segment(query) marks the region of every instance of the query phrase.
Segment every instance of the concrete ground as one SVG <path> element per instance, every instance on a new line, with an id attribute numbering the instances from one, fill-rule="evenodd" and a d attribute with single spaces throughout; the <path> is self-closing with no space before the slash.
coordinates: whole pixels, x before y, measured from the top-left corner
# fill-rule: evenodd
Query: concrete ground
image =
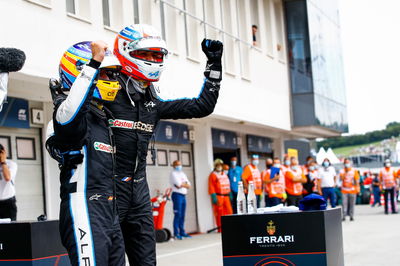
<path id="1" fill-rule="evenodd" d="M 399 248 L 400 232 L 399 228 L 400 224 L 400 214 L 390 215 L 384 215 L 383 211 L 383 207 L 376 207 L 372 208 L 367 205 L 356 205 L 355 221 L 351 222 L 348 220 L 343 223 L 343 233 L 345 264 L 347 266 L 387 266 L 400 265 L 400 255 Z M 188 239 L 163 243 L 157 245 L 157 266 L 183 266 L 210 265 L 215 266 L 222 265 L 222 255 L 221 236 L 217 233 L 205 234 L 195 235 L 192 239 Z"/>

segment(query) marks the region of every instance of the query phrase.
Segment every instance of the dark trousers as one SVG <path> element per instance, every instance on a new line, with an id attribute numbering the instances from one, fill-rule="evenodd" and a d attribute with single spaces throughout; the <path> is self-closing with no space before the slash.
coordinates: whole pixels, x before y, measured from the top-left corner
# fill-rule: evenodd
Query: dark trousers
<path id="1" fill-rule="evenodd" d="M 5 200 L 0 200 L 0 218 L 9 218 L 13 221 L 16 221 L 17 212 L 16 199 L 17 198 L 13 197 L 12 198 Z"/>
<path id="2" fill-rule="evenodd" d="M 232 204 L 233 213 L 236 214 L 237 212 L 237 192 L 231 191 L 232 195 L 231 206 Z"/>
<path id="3" fill-rule="evenodd" d="M 268 207 L 272 207 L 282 203 L 282 200 L 280 198 L 276 197 L 268 197 L 268 195 L 265 195 L 265 206 Z"/>
<path id="4" fill-rule="evenodd" d="M 392 189 L 385 189 L 384 195 L 385 203 L 385 213 L 388 213 L 388 198 L 390 195 L 390 201 L 392 213 L 394 213 L 396 212 L 395 205 L 395 188 L 390 188 Z"/>
<path id="5" fill-rule="evenodd" d="M 332 187 L 323 187 L 322 189 L 322 193 L 324 198 L 328 205 L 328 198 L 330 202 L 332 208 L 336 207 L 336 201 L 337 203 L 335 189 Z"/>
<path id="6" fill-rule="evenodd" d="M 261 195 L 256 195 L 256 198 L 257 208 L 260 208 L 261 199 Z"/>
<path id="7" fill-rule="evenodd" d="M 173 222 L 174 236 L 185 236 L 186 234 L 185 230 L 184 229 L 184 225 L 186 206 L 186 196 L 182 194 L 174 192 L 173 192 L 171 197 L 173 202 L 174 218 Z"/>
<path id="8" fill-rule="evenodd" d="M 381 192 L 379 186 L 373 186 L 373 189 L 374 201 L 372 205 L 373 206 L 377 205 L 375 204 L 382 205 L 380 204 Z"/>
<path id="9" fill-rule="evenodd" d="M 293 195 L 287 194 L 287 206 L 289 206 L 293 205 L 298 207 L 299 206 L 299 202 L 302 198 L 302 195 L 297 196 Z"/>

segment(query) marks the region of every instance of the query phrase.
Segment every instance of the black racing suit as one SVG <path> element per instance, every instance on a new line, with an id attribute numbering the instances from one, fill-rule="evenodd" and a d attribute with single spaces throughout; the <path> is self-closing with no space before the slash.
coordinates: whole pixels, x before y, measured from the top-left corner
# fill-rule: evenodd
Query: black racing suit
<path id="1" fill-rule="evenodd" d="M 92 100 L 92 96 L 95 85 L 93 83 L 99 71 L 89 65 L 99 66 L 95 62 L 85 66 L 73 85 L 67 98 L 56 105 L 53 117 L 54 135 L 45 143 L 56 147 L 60 152 L 61 156 L 59 161 L 61 170 L 60 177 L 61 186 L 60 191 L 61 202 L 60 209 L 60 232 L 62 243 L 67 250 L 72 265 L 96 265 L 100 266 L 117 265 L 125 265 L 124 243 L 119 223 L 115 197 L 115 183 L 113 175 L 114 167 L 113 139 L 112 132 L 108 124 L 108 119 L 112 118 L 111 113 L 99 108 L 97 103 Z"/>
<path id="2" fill-rule="evenodd" d="M 116 139 L 116 154 L 117 198 L 121 227 L 125 242 L 125 246 L 130 265 L 156 265 L 155 236 L 149 190 L 146 177 L 146 160 L 149 142 L 155 132 L 156 125 L 160 119 L 177 119 L 198 118 L 206 116 L 212 113 L 217 101 L 220 86 L 219 82 L 213 82 L 206 79 L 199 97 L 191 99 L 164 101 L 157 96 L 152 85 L 143 94 L 136 91 L 134 82 L 125 75 L 121 75 L 120 80 L 122 88 L 116 97 L 115 101 L 107 105 L 116 119 L 109 121 Z"/>

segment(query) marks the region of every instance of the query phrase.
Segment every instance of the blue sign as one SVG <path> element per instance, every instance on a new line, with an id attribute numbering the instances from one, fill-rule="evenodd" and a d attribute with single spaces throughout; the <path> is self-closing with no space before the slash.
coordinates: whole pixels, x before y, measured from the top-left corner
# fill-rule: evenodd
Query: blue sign
<path id="1" fill-rule="evenodd" d="M 7 101 L 8 102 L 4 103 L 2 111 L 0 113 L 0 127 L 26 128 L 30 128 L 29 117 L 29 104 L 27 100 L 16 98 L 11 97 L 7 97 Z"/>
<path id="2" fill-rule="evenodd" d="M 237 149 L 237 136 L 235 132 L 234 132 L 223 130 L 212 128 L 212 139 L 213 147 L 219 148 L 230 149 Z"/>
<path id="3" fill-rule="evenodd" d="M 247 144 L 248 152 L 265 153 L 272 153 L 272 139 L 265 137 L 251 135 L 247 135 Z"/>
<path id="4" fill-rule="evenodd" d="M 158 142 L 163 142 L 177 144 L 188 144 L 190 143 L 189 138 L 189 133 L 188 126 L 183 124 L 176 123 L 164 121 L 160 121 L 157 126 L 157 130 L 155 136 L 155 140 Z"/>

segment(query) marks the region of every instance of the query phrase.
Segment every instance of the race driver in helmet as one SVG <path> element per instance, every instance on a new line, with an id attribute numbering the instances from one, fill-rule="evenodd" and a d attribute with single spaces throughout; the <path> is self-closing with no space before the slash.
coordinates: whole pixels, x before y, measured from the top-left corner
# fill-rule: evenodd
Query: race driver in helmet
<path id="1" fill-rule="evenodd" d="M 121 68 L 119 61 L 107 48 L 107 44 L 101 41 L 78 43 L 70 47 L 62 56 L 59 68 L 60 82 L 51 81 L 52 94 L 55 106 L 53 116 L 53 120 L 47 130 L 48 134 L 46 146 L 51 156 L 59 162 L 61 190 L 60 219 L 60 232 L 62 243 L 67 250 L 72 265 L 125 265 L 125 253 L 123 238 L 119 223 L 115 197 L 114 164 L 114 147 L 112 131 L 109 126 L 108 119 L 112 119 L 111 112 L 104 107 L 104 103 L 113 101 L 121 87 L 116 79 Z"/>
<path id="2" fill-rule="evenodd" d="M 166 44 L 156 29 L 149 25 L 137 24 L 123 28 L 116 37 L 114 45 L 114 52 L 122 66 L 121 75 L 119 79 L 122 87 L 114 102 L 107 104 L 116 119 L 109 121 L 115 135 L 117 164 L 116 171 L 117 198 L 121 227 L 124 238 L 126 251 L 130 265 L 156 265 L 155 235 L 152 212 L 146 174 L 146 160 L 149 142 L 155 132 L 156 126 L 160 119 L 183 119 L 204 117 L 212 113 L 217 101 L 222 75 L 221 59 L 223 50 L 223 45 L 220 41 L 204 39 L 201 45 L 203 51 L 207 57 L 207 66 L 204 73 L 205 78 L 198 98 L 163 101 L 156 93 L 153 83 L 158 81 L 165 66 L 164 61 L 167 54 Z"/>

